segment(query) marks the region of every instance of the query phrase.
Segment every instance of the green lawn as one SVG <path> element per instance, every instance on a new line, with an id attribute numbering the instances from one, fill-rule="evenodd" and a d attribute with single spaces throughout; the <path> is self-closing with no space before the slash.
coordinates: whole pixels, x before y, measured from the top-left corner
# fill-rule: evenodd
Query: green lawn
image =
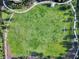
<path id="1" fill-rule="evenodd" d="M 56 8 L 51 8 L 44 6 L 40 6 L 42 5 L 38 6 L 34 8 L 30 11 L 28 13 L 22 14 L 15 14 L 14 16 L 14 20 L 12 22 L 10 26 L 8 37 L 8 42 L 10 45 L 12 52 L 14 56 L 21 56 L 25 55 L 24 56 L 28 55 L 32 52 L 34 51 L 38 52 L 42 52 L 45 56 L 48 55 L 54 56 L 57 57 L 61 55 L 62 54 L 66 53 L 67 47 L 64 47 L 64 44 L 61 44 L 65 41 L 69 41 L 69 39 L 64 39 L 65 36 L 70 34 L 70 31 L 69 30 L 65 32 L 62 31 L 62 30 L 65 26 L 68 30 L 70 27 L 71 23 L 69 22 L 63 22 L 69 17 L 70 17 L 69 15 L 65 15 L 65 13 L 69 13 L 68 10 L 63 10 L 65 11 L 59 10 L 59 6 L 54 7 Z"/>

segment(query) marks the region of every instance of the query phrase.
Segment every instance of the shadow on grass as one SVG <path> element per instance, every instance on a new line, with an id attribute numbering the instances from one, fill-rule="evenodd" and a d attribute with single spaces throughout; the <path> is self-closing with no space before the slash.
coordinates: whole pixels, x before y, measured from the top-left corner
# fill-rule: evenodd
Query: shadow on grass
<path id="1" fill-rule="evenodd" d="M 70 9 L 72 7 L 65 5 L 63 5 L 59 7 L 60 12 L 61 11 L 64 11 Z"/>
<path id="2" fill-rule="evenodd" d="M 70 39 L 70 40 L 75 38 L 75 35 L 68 35 L 63 38 L 64 40 L 69 39 Z M 79 35 L 76 36 L 79 38 Z"/>
<path id="3" fill-rule="evenodd" d="M 67 52 L 72 46 L 72 42 L 67 41 L 63 41 L 61 44 L 63 45 L 63 47 L 67 48 Z"/>
<path id="4" fill-rule="evenodd" d="M 68 35 L 63 38 L 64 40 L 61 44 L 68 49 L 72 47 L 71 44 L 72 46 L 72 41 L 75 37 L 75 35 Z M 76 36 L 79 38 L 79 35 Z"/>
<path id="5" fill-rule="evenodd" d="M 58 57 L 55 59 L 62 59 L 62 57 Z"/>
<path id="6" fill-rule="evenodd" d="M 62 22 L 72 22 L 73 20 L 72 19 L 74 18 L 68 18 Z"/>

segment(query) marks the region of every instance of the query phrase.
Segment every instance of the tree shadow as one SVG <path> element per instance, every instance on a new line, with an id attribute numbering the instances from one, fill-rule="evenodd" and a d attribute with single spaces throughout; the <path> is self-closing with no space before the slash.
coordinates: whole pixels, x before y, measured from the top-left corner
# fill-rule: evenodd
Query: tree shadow
<path id="1" fill-rule="evenodd" d="M 62 57 L 58 57 L 55 59 L 62 59 Z"/>
<path id="2" fill-rule="evenodd" d="M 74 39 L 75 37 L 75 35 L 68 35 L 63 38 L 65 40 L 70 39 Z M 79 35 L 76 36 L 79 38 Z"/>
<path id="3" fill-rule="evenodd" d="M 72 18 L 68 18 L 65 20 L 62 21 L 64 22 L 72 22 L 73 21 Z"/>
<path id="4" fill-rule="evenodd" d="M 79 30 L 79 22 L 77 22 L 77 27 Z"/>
<path id="5" fill-rule="evenodd" d="M 63 5 L 59 7 L 60 12 L 61 11 L 64 11 L 70 9 L 72 7 L 65 5 Z"/>
<path id="6" fill-rule="evenodd" d="M 72 42 L 66 41 L 64 41 L 60 44 L 64 46 L 63 47 L 67 48 L 67 52 L 72 46 Z"/>
<path id="7" fill-rule="evenodd" d="M 70 29 L 68 29 L 64 27 L 64 28 L 61 30 L 65 32 L 68 31 L 72 31 L 75 30 L 71 27 Z"/>

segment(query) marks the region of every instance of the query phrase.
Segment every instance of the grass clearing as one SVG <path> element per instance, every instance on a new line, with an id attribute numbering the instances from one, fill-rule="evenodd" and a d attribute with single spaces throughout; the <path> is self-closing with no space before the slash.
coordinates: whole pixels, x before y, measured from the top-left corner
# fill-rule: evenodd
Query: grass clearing
<path id="1" fill-rule="evenodd" d="M 68 23 L 64 22 L 68 17 L 71 17 L 68 15 L 64 15 L 64 13 L 68 13 L 68 10 L 63 11 L 59 10 L 59 7 L 57 6 L 54 8 L 50 8 L 43 5 L 39 5 L 41 6 L 38 6 L 34 8 L 29 12 L 24 14 L 16 14 L 14 15 L 14 19 L 10 26 L 8 37 L 8 42 L 10 45 L 12 53 L 15 56 L 26 56 L 30 54 L 30 53 L 34 51 L 38 52 L 42 52 L 45 55 L 49 55 L 57 57 L 61 55 L 62 54 L 66 53 L 67 47 L 63 47 L 65 46 L 62 44 L 60 44 L 64 42 L 62 41 L 69 41 L 69 39 L 63 39 L 65 36 L 70 34 L 70 31 L 63 32 L 62 30 L 65 26 L 68 30 L 69 29 L 71 24 L 69 21 Z"/>

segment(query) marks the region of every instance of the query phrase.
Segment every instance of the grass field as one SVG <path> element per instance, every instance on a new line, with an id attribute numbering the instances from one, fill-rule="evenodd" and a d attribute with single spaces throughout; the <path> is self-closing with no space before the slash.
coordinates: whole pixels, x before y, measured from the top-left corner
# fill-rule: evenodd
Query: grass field
<path id="1" fill-rule="evenodd" d="M 12 22 L 10 26 L 8 37 L 8 42 L 11 48 L 12 54 L 15 56 L 26 56 L 30 54 L 30 53 L 34 51 L 38 52 L 42 52 L 45 56 L 48 55 L 54 56 L 57 57 L 63 54 L 65 54 L 68 48 L 64 46 L 64 41 L 67 42 L 70 40 L 69 38 L 65 39 L 63 38 L 66 36 L 72 33 L 68 30 L 69 31 L 63 31 L 61 30 L 65 28 L 70 29 L 71 26 L 73 26 L 71 22 L 63 22 L 69 17 L 70 17 L 69 13 L 68 11 L 70 10 L 59 10 L 59 6 L 57 6 L 54 8 L 48 8 L 50 7 L 39 5 L 41 6 L 38 6 L 34 8 L 29 12 L 24 14 L 15 14 L 14 16 L 14 20 L 12 20 Z"/>

